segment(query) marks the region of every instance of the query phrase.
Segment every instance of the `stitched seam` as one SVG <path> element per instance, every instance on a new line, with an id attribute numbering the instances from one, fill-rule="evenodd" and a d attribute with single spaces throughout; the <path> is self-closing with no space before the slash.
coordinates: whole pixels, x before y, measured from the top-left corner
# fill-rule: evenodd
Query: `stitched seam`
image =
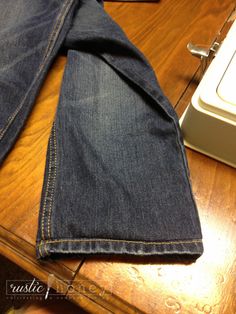
<path id="1" fill-rule="evenodd" d="M 39 246 L 39 254 L 42 258 L 43 255 L 42 254 L 42 246 Z"/>
<path id="2" fill-rule="evenodd" d="M 187 244 L 196 243 L 200 243 L 203 241 L 200 239 L 193 240 L 179 241 L 175 241 L 155 242 L 150 242 L 138 241 L 126 240 L 106 239 L 73 239 L 69 240 L 64 239 L 60 240 L 48 240 L 42 241 L 39 243 L 39 247 L 44 245 L 47 244 L 59 243 L 68 242 L 68 243 L 73 242 L 108 242 L 127 243 L 132 243 L 148 245 L 161 245 L 180 244 Z"/>
<path id="3" fill-rule="evenodd" d="M 160 247 L 157 250 L 148 252 L 128 252 L 126 253 L 131 254 L 136 256 L 140 256 L 145 255 L 145 256 L 165 254 L 189 254 L 191 255 L 200 254 L 199 250 L 193 250 L 189 251 L 188 248 L 186 250 L 182 251 L 177 251 L 169 249 L 165 251 L 161 250 Z M 47 254 L 48 255 L 40 256 L 43 257 L 50 256 L 51 254 L 58 253 L 68 254 L 73 253 L 82 254 L 86 254 L 87 256 L 88 252 L 86 251 L 78 251 L 78 249 L 70 250 L 72 249 L 62 249 L 58 250 L 58 248 L 55 252 L 53 251 Z M 124 253 L 120 251 L 105 251 L 99 253 L 106 253 L 113 254 L 113 253 L 117 254 Z"/>
<path id="4" fill-rule="evenodd" d="M 48 251 L 46 244 L 44 247 L 43 246 L 46 256 L 49 256 L 50 254 Z"/>
<path id="5" fill-rule="evenodd" d="M 50 229 L 51 223 L 51 217 L 52 209 L 53 199 L 55 188 L 55 184 L 57 172 L 57 152 L 56 135 L 56 131 L 55 124 L 54 122 L 53 129 L 53 137 L 52 148 L 54 155 L 54 161 L 53 163 L 54 171 L 51 184 L 52 184 L 52 188 L 50 200 L 49 206 L 48 219 L 48 238 L 51 238 L 51 227 Z M 53 145 L 54 143 L 54 147 Z"/>
<path id="6" fill-rule="evenodd" d="M 73 2 L 73 0 L 66 0 L 64 4 L 62 5 L 61 10 L 56 20 L 55 24 L 53 28 L 53 30 L 49 38 L 49 41 L 45 51 L 45 57 L 44 55 L 43 59 L 46 59 L 48 56 L 50 52 L 50 46 L 53 46 L 54 42 L 55 42 L 54 37 L 54 35 L 57 35 L 61 25 L 62 25 L 63 19 L 67 13 L 69 8 L 69 5 L 66 9 L 64 13 L 65 14 L 62 14 L 64 9 L 69 3 L 70 1 Z"/>
<path id="7" fill-rule="evenodd" d="M 48 178 L 47 182 L 45 195 L 43 208 L 42 213 L 42 222 L 41 229 L 42 239 L 45 239 L 44 230 L 45 211 L 46 207 L 47 199 L 49 192 L 49 185 L 51 174 L 51 169 L 52 157 L 52 153 L 51 142 L 52 140 L 50 135 L 49 142 L 49 167 Z"/>
<path id="8" fill-rule="evenodd" d="M 7 120 L 7 124 L 0 131 L 0 142 L 8 129 L 22 108 L 25 101 L 29 93 L 32 89 L 35 84 L 45 65 L 47 60 L 48 59 L 56 41 L 56 39 L 59 33 L 60 28 L 69 9 L 71 4 L 73 3 L 73 0 L 67 0 L 63 5 L 61 9 L 61 11 L 57 18 L 51 34 L 49 38 L 49 42 L 46 49 L 45 55 L 39 68 L 31 85 L 25 95 L 25 96 L 22 101 L 13 113 Z M 67 4 L 67 6 L 63 15 L 62 16 L 63 10 L 66 6 Z"/>

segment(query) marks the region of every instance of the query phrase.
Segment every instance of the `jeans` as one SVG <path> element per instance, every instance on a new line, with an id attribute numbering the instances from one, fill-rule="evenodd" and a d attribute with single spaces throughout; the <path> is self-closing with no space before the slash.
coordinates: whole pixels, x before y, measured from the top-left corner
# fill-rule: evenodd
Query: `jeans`
<path id="1" fill-rule="evenodd" d="M 144 255 L 173 255 L 201 256 L 203 249 L 200 222 L 189 179 L 189 171 L 176 113 L 163 93 L 149 64 L 143 55 L 131 44 L 121 29 L 105 12 L 102 4 L 94 0 L 2 0 L 0 7 L 0 162 L 4 160 L 17 138 L 33 106 L 36 97 L 53 60 L 62 47 L 67 54 L 67 61 L 57 110 L 49 139 L 41 201 L 36 246 L 36 258 L 56 257 L 62 254 L 93 254 L 98 253 Z"/>

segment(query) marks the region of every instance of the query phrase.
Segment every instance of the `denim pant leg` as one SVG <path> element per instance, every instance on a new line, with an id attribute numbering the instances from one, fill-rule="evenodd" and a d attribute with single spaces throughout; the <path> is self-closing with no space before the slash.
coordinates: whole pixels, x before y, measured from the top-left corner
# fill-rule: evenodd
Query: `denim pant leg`
<path id="1" fill-rule="evenodd" d="M 102 253 L 144 255 L 173 254 L 201 255 L 203 251 L 200 223 L 190 184 L 187 163 L 176 114 L 161 90 L 150 66 L 143 56 L 128 40 L 120 28 L 109 17 L 95 0 L 85 0 L 80 2 L 64 44 L 69 49 L 67 63 L 64 75 L 59 103 L 49 142 L 41 204 L 37 240 L 37 258 L 62 254 L 87 254 Z"/>
<path id="2" fill-rule="evenodd" d="M 18 0 L 10 1 L 4 0 L 0 2 L 0 110 L 0 165 L 14 144 L 32 108 L 38 92 L 49 68 L 69 29 L 76 2 L 72 0 L 56 0 L 52 1 L 44 0 Z"/>

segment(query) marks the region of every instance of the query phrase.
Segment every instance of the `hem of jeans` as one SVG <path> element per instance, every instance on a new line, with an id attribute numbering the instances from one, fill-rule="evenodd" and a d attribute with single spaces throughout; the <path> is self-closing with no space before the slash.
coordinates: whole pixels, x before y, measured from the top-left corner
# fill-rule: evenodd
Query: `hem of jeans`
<path id="1" fill-rule="evenodd" d="M 61 239 L 59 240 L 42 240 L 37 242 L 36 247 L 36 255 L 38 259 L 60 254 L 117 254 L 138 255 L 142 256 L 147 255 L 192 255 L 201 256 L 203 252 L 203 246 L 202 239 L 166 241 L 141 241 L 106 239 Z"/>

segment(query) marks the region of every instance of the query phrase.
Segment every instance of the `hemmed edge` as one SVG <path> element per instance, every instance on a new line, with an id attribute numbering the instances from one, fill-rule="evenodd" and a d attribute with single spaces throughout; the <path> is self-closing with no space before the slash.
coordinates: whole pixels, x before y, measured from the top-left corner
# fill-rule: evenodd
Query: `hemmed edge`
<path id="1" fill-rule="evenodd" d="M 203 249 L 202 239 L 185 240 L 177 241 L 164 241 L 156 242 L 124 240 L 102 239 L 63 239 L 59 240 L 43 240 L 36 243 L 36 257 L 39 259 L 59 254 L 98 254 L 100 253 L 105 254 L 114 254 L 137 255 L 141 256 L 150 255 L 195 255 L 198 257 L 202 255 Z"/>

